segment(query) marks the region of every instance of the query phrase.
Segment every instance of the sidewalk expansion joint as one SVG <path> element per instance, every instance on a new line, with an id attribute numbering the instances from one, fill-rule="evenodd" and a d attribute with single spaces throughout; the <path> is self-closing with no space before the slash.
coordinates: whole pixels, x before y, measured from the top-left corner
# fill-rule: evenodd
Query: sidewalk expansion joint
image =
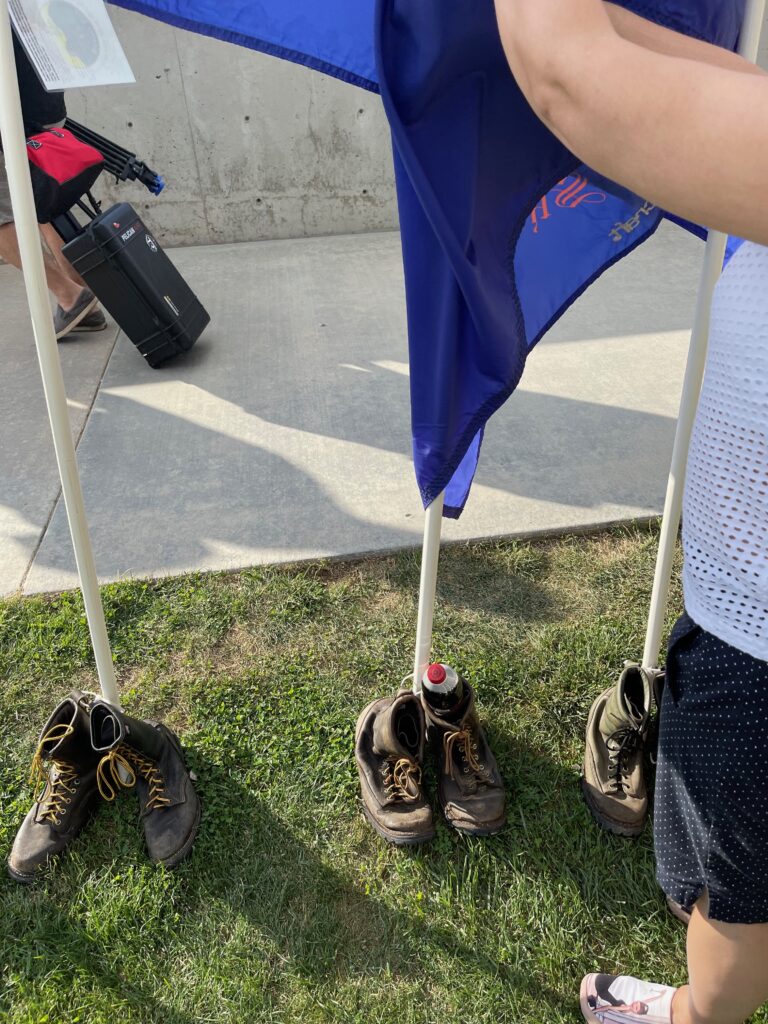
<path id="1" fill-rule="evenodd" d="M 80 428 L 74 440 L 75 452 L 79 449 L 80 442 L 91 417 L 95 403 L 99 394 L 117 344 L 121 331 L 116 324 L 113 340 L 105 359 L 99 376 Z M 45 538 L 54 515 L 62 496 L 62 489 L 60 485 L 51 503 L 51 505 L 37 542 L 31 554 L 19 584 L 19 593 L 23 594 L 29 575 Z"/>

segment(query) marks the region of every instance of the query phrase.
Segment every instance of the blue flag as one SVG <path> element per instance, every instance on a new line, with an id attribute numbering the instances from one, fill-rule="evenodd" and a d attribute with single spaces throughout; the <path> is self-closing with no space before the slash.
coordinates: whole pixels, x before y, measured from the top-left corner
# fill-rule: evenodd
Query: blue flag
<path id="1" fill-rule="evenodd" d="M 445 488 L 446 515 L 457 516 L 464 506 L 474 474 L 485 424 L 517 386 L 529 351 L 580 294 L 604 271 L 653 234 L 664 212 L 599 176 L 583 165 L 535 117 L 512 78 L 500 43 L 492 0 L 381 0 L 377 12 L 377 52 L 380 88 L 393 131 L 408 301 L 414 456 L 423 501 L 427 505 Z M 746 0 L 624 0 L 622 6 L 683 32 L 731 48 L 736 46 Z"/>
<path id="2" fill-rule="evenodd" d="M 413 448 L 416 476 L 425 506 L 445 489 L 446 516 L 458 516 L 465 505 L 477 464 L 485 424 L 516 388 L 531 349 L 594 279 L 652 235 L 665 212 L 593 172 L 568 151 L 535 116 L 510 74 L 497 30 L 493 0 L 264 0 L 230 3 L 219 0 L 112 0 L 120 6 L 292 60 L 381 93 L 392 129 L 408 303 Z M 731 49 L 736 46 L 747 0 L 619 0 L 622 6 L 673 29 Z"/>
<path id="3" fill-rule="evenodd" d="M 109 0 L 113 5 L 137 12 L 187 30 L 214 37 L 298 63 L 370 90 L 377 91 L 373 32 L 375 0 L 236 0 Z"/>

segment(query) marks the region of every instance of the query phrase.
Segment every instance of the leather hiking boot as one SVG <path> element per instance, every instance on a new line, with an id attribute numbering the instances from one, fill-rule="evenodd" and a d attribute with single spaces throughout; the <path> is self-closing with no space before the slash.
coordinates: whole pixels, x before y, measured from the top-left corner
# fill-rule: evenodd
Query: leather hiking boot
<path id="1" fill-rule="evenodd" d="M 394 845 L 416 845 L 432 839 L 435 833 L 431 809 L 426 799 L 422 779 L 425 744 L 425 723 L 420 701 L 411 691 L 403 690 L 396 697 L 378 699 L 367 706 L 360 715 L 356 727 L 355 754 L 360 780 L 364 814 L 378 834 Z"/>
<path id="2" fill-rule="evenodd" d="M 147 848 L 151 860 L 168 868 L 176 866 L 191 850 L 200 823 L 201 807 L 190 775 L 185 766 L 178 737 L 165 726 L 131 718 L 102 700 L 95 700 L 91 710 L 91 741 L 100 758 L 97 775 L 98 789 L 106 801 L 114 800 L 120 787 L 137 789 Z"/>
<path id="3" fill-rule="evenodd" d="M 506 821 L 504 784 L 477 715 L 474 690 L 464 681 L 465 694 L 457 708 L 448 714 L 442 713 L 430 707 L 425 698 L 421 698 L 427 724 L 427 736 L 434 749 L 439 775 L 438 798 L 445 820 L 452 828 L 467 835 L 486 836 L 499 833 Z"/>
<path id="4" fill-rule="evenodd" d="M 90 739 L 89 714 L 90 696 L 75 690 L 59 704 L 43 727 L 32 764 L 30 781 L 35 787 L 35 801 L 17 833 L 8 861 L 8 872 L 15 881 L 31 883 L 52 857 L 66 848 L 83 828 L 98 797 L 96 776 L 99 757 L 92 749 Z"/>
<path id="5" fill-rule="evenodd" d="M 656 671 L 647 670 L 636 664 L 627 661 L 618 683 L 604 692 L 593 704 L 588 721 L 582 787 L 587 804 L 597 823 L 612 833 L 627 837 L 637 837 L 643 830 L 648 812 L 648 795 L 644 775 L 644 750 L 649 733 L 653 691 L 657 683 Z"/>

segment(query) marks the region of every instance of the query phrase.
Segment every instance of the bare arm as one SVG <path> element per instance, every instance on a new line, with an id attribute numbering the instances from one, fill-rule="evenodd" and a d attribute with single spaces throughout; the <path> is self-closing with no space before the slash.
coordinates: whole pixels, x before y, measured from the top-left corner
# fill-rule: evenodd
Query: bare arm
<path id="1" fill-rule="evenodd" d="M 768 74 L 763 69 L 728 50 L 702 41 L 658 25 L 627 10 L 612 3 L 605 3 L 605 9 L 616 32 L 624 39 L 662 55 L 684 58 L 721 67 L 726 69 L 765 76 Z"/>
<path id="2" fill-rule="evenodd" d="M 768 178 L 768 78 L 754 74 L 677 55 L 678 33 L 662 37 L 653 28 L 653 48 L 622 37 L 614 24 L 617 9 L 595 0 L 495 0 L 503 44 L 512 70 L 536 112 L 559 138 L 588 165 L 666 209 L 694 221 L 768 245 L 768 204 L 764 199 Z M 627 21 L 622 20 L 623 31 L 637 32 Z"/>

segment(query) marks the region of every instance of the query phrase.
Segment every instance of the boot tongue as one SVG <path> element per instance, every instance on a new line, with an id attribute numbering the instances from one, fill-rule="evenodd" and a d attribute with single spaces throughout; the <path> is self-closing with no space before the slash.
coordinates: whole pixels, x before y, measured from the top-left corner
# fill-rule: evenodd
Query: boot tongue
<path id="1" fill-rule="evenodd" d="M 642 733 L 646 728 L 650 712 L 650 686 L 647 678 L 638 665 L 628 665 L 623 672 L 618 683 L 612 692 L 607 702 L 602 715 L 599 728 L 603 738 L 607 740 L 618 732 L 630 730 Z"/>
<path id="2" fill-rule="evenodd" d="M 421 740 L 417 700 L 413 694 L 407 692 L 398 696 L 389 709 L 376 716 L 373 727 L 373 749 L 376 754 L 384 756 L 394 756 L 412 759 L 418 755 Z"/>

